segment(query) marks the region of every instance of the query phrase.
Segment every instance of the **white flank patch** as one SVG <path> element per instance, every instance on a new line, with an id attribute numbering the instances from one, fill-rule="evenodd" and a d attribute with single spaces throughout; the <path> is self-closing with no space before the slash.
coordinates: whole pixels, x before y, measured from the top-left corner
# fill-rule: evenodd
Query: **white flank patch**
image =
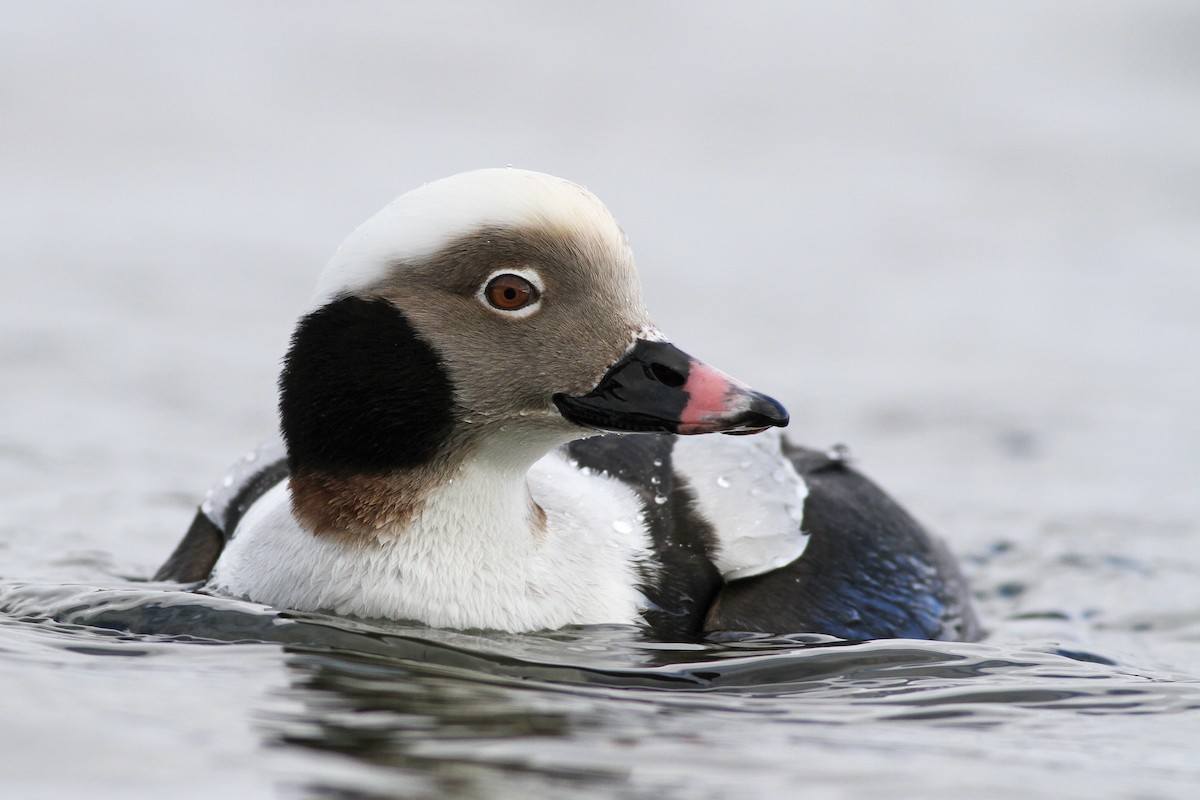
<path id="1" fill-rule="evenodd" d="M 782 567 L 798 558 L 807 546 L 808 536 L 801 531 L 807 486 L 781 451 L 782 433 L 774 429 L 750 436 L 703 435 L 678 437 L 673 452 L 674 469 L 686 479 L 696 495 L 701 515 L 714 526 L 718 547 L 714 562 L 727 580 L 749 577 Z"/>
<path id="2" fill-rule="evenodd" d="M 382 281 L 395 263 L 429 257 L 457 238 L 489 226 L 514 227 L 562 227 L 601 235 L 617 253 L 628 249 L 624 236 L 608 209 L 590 192 L 577 184 L 546 174 L 510 168 L 494 168 L 463 173 L 433 182 L 400 196 L 360 226 L 341 245 L 320 277 L 311 307 L 317 308 L 339 294 L 356 294 Z"/>

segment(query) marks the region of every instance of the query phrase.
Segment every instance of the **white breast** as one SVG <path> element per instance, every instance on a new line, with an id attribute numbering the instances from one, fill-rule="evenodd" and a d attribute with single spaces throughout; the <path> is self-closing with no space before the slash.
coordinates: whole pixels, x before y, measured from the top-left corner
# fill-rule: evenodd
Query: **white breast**
<path id="1" fill-rule="evenodd" d="M 349 544 L 303 531 L 293 517 L 286 482 L 275 487 L 246 514 L 213 571 L 209 586 L 213 591 L 298 610 L 322 610 L 344 615 L 416 620 L 439 627 L 524 631 L 555 628 L 574 623 L 637 623 L 645 605 L 638 570 L 649 563 L 649 541 L 635 496 L 618 480 L 573 469 L 557 451 L 540 460 L 517 485 L 487 469 L 463 469 L 450 484 L 439 488 L 408 529 L 390 533 L 381 543 Z M 526 478 L 529 493 L 546 512 L 546 531 L 534 534 L 527 523 Z"/>

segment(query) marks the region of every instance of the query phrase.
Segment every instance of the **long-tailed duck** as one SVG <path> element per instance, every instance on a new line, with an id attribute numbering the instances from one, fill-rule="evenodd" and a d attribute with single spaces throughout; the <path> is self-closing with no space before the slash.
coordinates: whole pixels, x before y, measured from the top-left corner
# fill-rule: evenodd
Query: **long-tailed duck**
<path id="1" fill-rule="evenodd" d="M 972 638 L 978 631 L 962 576 L 944 547 L 839 455 L 795 447 L 778 434 L 789 418 L 781 404 L 677 349 L 655 328 L 645 309 L 629 244 L 608 210 L 583 187 L 548 175 L 513 169 L 486 169 L 432 182 L 393 201 L 349 236 L 320 277 L 314 301 L 295 328 L 279 382 L 282 440 L 247 456 L 202 505 L 183 541 L 156 575 L 159 580 L 205 583 L 206 591 L 293 609 L 423 622 L 438 627 L 527 631 L 590 623 L 638 623 L 665 637 L 693 637 L 717 631 L 812 632 L 847 638 Z"/>

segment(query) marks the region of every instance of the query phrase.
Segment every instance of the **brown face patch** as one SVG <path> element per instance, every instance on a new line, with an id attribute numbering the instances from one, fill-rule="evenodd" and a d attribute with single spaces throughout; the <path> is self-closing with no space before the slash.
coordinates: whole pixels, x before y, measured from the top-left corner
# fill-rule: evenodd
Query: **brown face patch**
<path id="1" fill-rule="evenodd" d="M 454 241 L 433 257 L 419 263 L 399 265 L 375 291 L 398 306 L 440 355 L 456 389 L 456 401 L 463 416 L 489 422 L 526 414 L 555 414 L 550 398 L 557 392 L 586 393 L 631 344 L 634 333 L 649 324 L 629 249 L 613 247 L 612 237 L 559 227 L 541 227 L 517 230 L 485 229 Z M 534 313 L 519 317 L 482 303 L 478 295 L 490 276 L 501 269 L 533 270 L 544 284 L 540 304 Z"/>

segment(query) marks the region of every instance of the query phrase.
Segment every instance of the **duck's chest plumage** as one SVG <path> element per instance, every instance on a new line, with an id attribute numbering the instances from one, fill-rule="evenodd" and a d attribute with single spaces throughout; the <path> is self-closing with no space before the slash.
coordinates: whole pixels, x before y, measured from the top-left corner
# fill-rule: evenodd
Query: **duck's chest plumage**
<path id="1" fill-rule="evenodd" d="M 433 493 L 420 512 L 401 530 L 383 530 L 369 541 L 311 534 L 296 521 L 285 479 L 265 493 L 239 521 L 208 582 L 212 590 L 285 607 L 367 617 L 415 620 L 442 627 L 537 630 L 577 623 L 636 623 L 645 604 L 641 578 L 652 557 L 639 503 L 628 486 L 613 478 L 579 469 L 558 451 L 537 462 L 524 478 L 529 491 L 516 491 L 504 481 L 465 469 Z"/>

